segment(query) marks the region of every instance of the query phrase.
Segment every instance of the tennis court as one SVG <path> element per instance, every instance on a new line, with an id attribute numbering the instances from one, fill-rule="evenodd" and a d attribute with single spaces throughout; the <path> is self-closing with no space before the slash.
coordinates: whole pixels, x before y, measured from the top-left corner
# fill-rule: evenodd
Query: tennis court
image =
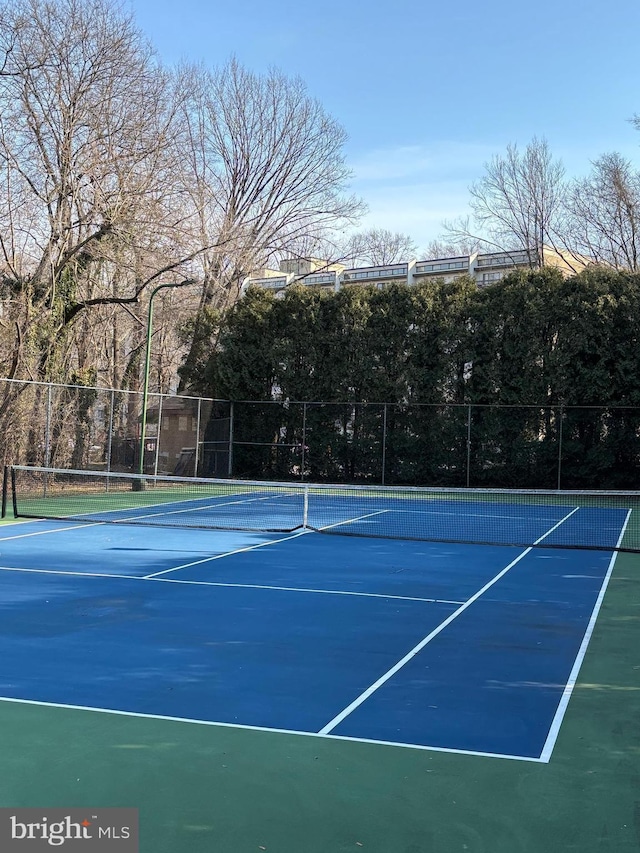
<path id="1" fill-rule="evenodd" d="M 340 750 L 341 761 L 356 767 L 364 749 L 374 764 L 430 769 L 433 759 L 464 764 L 473 780 L 480 764 L 489 761 L 493 773 L 523 773 L 529 779 L 535 767 L 553 767 L 556 744 L 574 704 L 572 697 L 618 559 L 635 571 L 640 531 L 637 495 L 368 489 L 138 478 L 14 468 L 8 501 L 21 521 L 0 527 L 0 579 L 3 647 L 0 695 L 4 713 L 22 720 L 45 713 L 60 724 L 65 713 L 111 727 L 125 720 L 153 742 L 159 727 L 200 732 L 185 737 L 208 740 L 204 753 L 222 738 L 288 753 Z M 156 841 L 142 850 L 357 849 L 366 842 L 342 837 L 337 847 L 315 838 L 300 847 L 294 832 L 276 847 L 250 843 L 238 826 L 236 842 L 224 818 L 187 842 L 184 829 L 162 848 Z M 426 841 L 409 841 L 401 833 L 379 850 L 463 849 L 455 837 L 431 849 Z M 409 835 L 426 830 L 436 815 L 416 814 Z M 120 801 L 122 788 L 106 774 L 107 799 Z M 354 782 L 353 797 L 369 789 L 366 775 Z M 620 648 L 622 667 L 632 667 L 633 650 Z M 592 849 L 625 849 L 622 823 L 614 846 Z M 508 849 L 483 841 L 467 849 Z M 259 758 L 244 783 L 254 786 Z M 496 766 L 530 767 L 526 770 L 496 770 Z M 639 843 L 629 828 L 628 845 Z"/>

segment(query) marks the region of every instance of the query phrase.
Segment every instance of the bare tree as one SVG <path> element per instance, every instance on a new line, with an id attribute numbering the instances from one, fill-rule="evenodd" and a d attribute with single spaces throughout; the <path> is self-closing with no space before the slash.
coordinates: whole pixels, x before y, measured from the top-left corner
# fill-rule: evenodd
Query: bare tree
<path id="1" fill-rule="evenodd" d="M 322 238 L 329 230 L 353 223 L 363 210 L 360 200 L 343 194 L 350 174 L 344 160 L 345 131 L 308 94 L 302 81 L 271 70 L 265 77 L 254 74 L 233 60 L 214 73 L 192 68 L 186 74 L 192 96 L 183 116 L 189 134 L 187 182 L 200 220 L 202 242 L 216 247 L 207 253 L 203 303 L 222 307 L 237 295 L 234 289 L 247 271 L 293 244 Z"/>
<path id="2" fill-rule="evenodd" d="M 345 257 L 355 264 L 384 265 L 398 263 L 415 258 L 417 253 L 417 246 L 412 238 L 408 235 L 381 228 L 373 228 L 353 235 L 345 251 Z"/>
<path id="3" fill-rule="evenodd" d="M 3 284 L 17 310 L 17 350 L 32 357 L 23 369 L 46 379 L 59 369 L 72 320 L 85 309 L 101 305 L 138 302 L 147 285 L 169 271 L 182 271 L 190 258 L 174 239 L 183 214 L 176 202 L 175 184 L 166 179 L 172 168 L 175 105 L 170 75 L 163 71 L 129 16 L 104 0 L 25 0 L 4 4 L 0 10 L 1 43 L 5 44 L 4 74 L 0 79 L 0 257 L 4 263 Z"/>
<path id="4" fill-rule="evenodd" d="M 197 241 L 206 249 L 198 254 L 203 284 L 199 311 L 224 309 L 238 297 L 242 280 L 252 270 L 295 247 L 320 243 L 330 231 L 351 226 L 364 210 L 361 201 L 345 193 L 349 172 L 344 160 L 345 131 L 307 92 L 303 82 L 272 71 L 263 76 L 252 73 L 233 60 L 214 73 L 196 67 L 182 70 L 184 85 L 191 95 L 184 106 L 183 123 L 186 138 L 180 142 L 184 162 L 183 181 L 198 223 Z M 186 361 L 185 375 L 196 353 L 193 347 Z M 194 342 L 199 336 L 199 323 L 194 324 Z M 203 318 L 203 326 L 210 327 L 210 317 Z"/>
<path id="5" fill-rule="evenodd" d="M 3 313 L 0 325 L 0 359 L 7 375 L 51 379 L 92 364 L 107 365 L 110 380 L 134 387 L 144 335 L 144 299 L 152 284 L 174 281 L 200 285 L 193 309 L 220 311 L 236 299 L 245 273 L 295 245 L 326 240 L 333 229 L 353 226 L 363 204 L 345 192 L 348 173 L 343 157 L 344 131 L 307 93 L 302 83 L 274 72 L 260 78 L 233 61 L 215 74 L 202 69 L 164 70 L 128 14 L 109 0 L 0 0 L 0 278 Z M 178 325 L 193 302 L 164 296 L 174 307 L 157 318 Z M 173 343 L 162 331 L 164 364 Z"/>
<path id="6" fill-rule="evenodd" d="M 430 259 L 464 256 L 469 256 L 478 252 L 491 251 L 493 247 L 479 239 L 461 237 L 459 240 L 445 239 L 432 240 L 427 246 L 423 256 Z M 469 226 L 468 219 L 463 223 L 468 231 Z"/>
<path id="7" fill-rule="evenodd" d="M 553 158 L 546 140 L 534 138 L 522 152 L 515 145 L 509 145 L 505 155 L 496 155 L 485 166 L 485 175 L 470 187 L 473 227 L 465 220 L 444 225 L 453 242 L 461 240 L 478 241 L 501 251 L 521 250 L 526 252 L 532 268 L 544 265 L 543 248 L 548 245 L 555 246 L 557 241 L 558 221 L 562 211 L 565 187 L 563 164 Z"/>
<path id="8" fill-rule="evenodd" d="M 615 267 L 636 272 L 640 269 L 640 173 L 618 153 L 610 153 L 602 156 L 594 163 L 591 174 L 585 178 L 575 180 L 570 186 L 567 196 L 567 213 L 564 226 L 568 240 L 580 252 L 595 260 Z"/>
<path id="9" fill-rule="evenodd" d="M 0 28 L 0 77 L 5 76 L 11 76 L 21 73 L 12 67 L 12 59 L 16 44 L 18 32 L 27 25 L 27 20 L 23 17 L 15 19 L 11 27 Z"/>

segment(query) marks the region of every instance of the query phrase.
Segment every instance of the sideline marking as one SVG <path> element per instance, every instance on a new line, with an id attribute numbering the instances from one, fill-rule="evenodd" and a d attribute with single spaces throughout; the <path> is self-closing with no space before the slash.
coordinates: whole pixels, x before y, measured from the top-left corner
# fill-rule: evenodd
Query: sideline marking
<path id="1" fill-rule="evenodd" d="M 527 548 L 456 610 L 414 647 L 400 660 L 332 719 L 320 730 L 319 734 L 328 734 L 421 651 L 432 640 L 521 560 L 538 544 L 578 511 L 580 507 L 576 507 L 545 533 L 531 546 Z"/>

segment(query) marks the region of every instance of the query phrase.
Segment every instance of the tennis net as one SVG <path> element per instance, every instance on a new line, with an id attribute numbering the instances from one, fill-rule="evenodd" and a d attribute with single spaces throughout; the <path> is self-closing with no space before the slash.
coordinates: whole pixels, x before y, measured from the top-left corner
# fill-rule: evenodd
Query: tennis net
<path id="1" fill-rule="evenodd" d="M 256 482 L 80 471 L 13 465 L 5 473 L 3 517 L 11 506 L 16 518 L 58 519 L 89 523 L 111 523 L 288 533 L 305 529 L 330 534 L 474 544 L 561 547 L 640 551 L 640 492 L 597 492 L 424 488 Z"/>

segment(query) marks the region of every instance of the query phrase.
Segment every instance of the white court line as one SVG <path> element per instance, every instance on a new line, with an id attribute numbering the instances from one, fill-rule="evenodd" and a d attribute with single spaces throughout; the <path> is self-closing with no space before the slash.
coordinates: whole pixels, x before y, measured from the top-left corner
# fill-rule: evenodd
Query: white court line
<path id="1" fill-rule="evenodd" d="M 143 579 L 153 579 L 172 572 L 213 561 L 229 556 L 254 550 L 262 547 L 297 538 L 312 531 L 305 529 L 292 535 L 277 539 L 264 542 L 238 549 L 226 552 L 184 564 L 165 570 L 153 573 L 143 576 Z"/>
<path id="2" fill-rule="evenodd" d="M 212 503 L 197 507 L 189 507 L 178 510 L 172 510 L 126 517 L 115 521 L 125 524 L 130 521 L 157 516 L 168 515 L 204 510 L 215 509 L 219 507 L 276 499 L 283 496 L 278 494 L 258 498 L 254 497 L 237 500 Z M 65 517 L 24 519 L 24 522 L 33 521 L 65 521 L 67 517 L 71 519 L 85 516 L 98 515 L 102 517 L 116 513 L 128 512 L 132 510 L 150 508 L 157 509 L 159 505 L 149 504 L 148 507 L 138 505 L 124 506 L 112 509 L 96 510 Z M 210 500 L 214 500 L 214 496 L 201 497 L 196 498 L 182 499 L 174 501 L 167 501 L 167 507 L 171 504 Z M 232 495 L 221 495 L 220 498 L 234 497 Z M 113 520 L 105 522 L 91 522 L 94 523 L 113 523 Z"/>
<path id="3" fill-rule="evenodd" d="M 291 495 L 278 494 L 232 501 L 216 502 L 197 507 L 190 507 L 177 510 L 164 511 L 133 516 L 121 519 L 112 519 L 105 521 L 88 522 L 84 525 L 62 528 L 70 530 L 85 526 L 118 522 L 124 524 L 128 522 L 146 518 L 212 509 L 219 507 L 269 500 Z M 65 517 L 43 518 L 25 518 L 8 522 L 7 526 L 19 523 L 36 523 L 44 521 L 59 521 L 64 522 L 68 519 L 77 519 L 81 517 L 96 515 L 103 517 L 117 513 L 121 513 L 146 507 L 138 505 L 131 505 L 111 509 L 90 511 Z M 201 496 L 192 498 L 185 498 L 174 501 L 168 501 L 166 505 L 181 503 L 210 500 L 215 500 L 215 496 Z M 217 497 L 224 498 L 233 497 L 244 493 L 238 492 Z M 148 508 L 157 508 L 158 504 L 149 504 Z M 40 534 L 50 532 L 57 532 L 57 529 L 53 531 L 41 531 Z M 0 537 L 0 541 L 5 539 L 13 537 Z"/>
<path id="4" fill-rule="evenodd" d="M 522 516 L 518 515 L 506 515 L 491 513 L 486 513 L 478 512 L 474 513 L 468 512 L 454 512 L 441 510 L 407 509 L 389 508 L 385 511 L 399 514 L 418 515 L 434 515 L 451 516 L 464 519 L 469 518 L 483 518 L 533 522 L 547 522 L 552 519 L 526 515 Z M 558 505 L 559 510 L 567 507 Z"/>
<path id="5" fill-rule="evenodd" d="M 249 584 L 242 584 L 226 582 L 195 582 L 187 580 L 160 578 L 151 578 L 151 580 L 185 584 L 197 583 L 199 585 L 248 589 L 257 589 L 307 593 L 362 597 L 409 601 L 428 603 L 442 603 L 452 605 L 458 605 L 464 602 L 458 601 L 441 599 L 405 596 L 390 594 L 328 589 L 301 588 L 271 585 Z"/>
<path id="6" fill-rule="evenodd" d="M 319 531 L 326 530 L 343 525 L 348 524 L 374 516 L 390 512 L 391 511 L 387 509 L 383 509 L 365 514 L 360 516 L 349 519 L 317 528 L 312 528 Z"/>
<path id="7" fill-rule="evenodd" d="M 357 591 L 291 587 L 271 585 L 247 584 L 227 582 L 201 581 L 182 579 L 109 573 L 89 572 L 80 572 L 68 570 L 57 570 L 17 567 L 0 566 L 0 571 L 68 576 L 79 578 L 91 577 L 177 584 L 188 585 L 245 589 L 256 589 L 304 593 L 323 594 L 412 601 L 427 603 L 442 603 L 452 605 L 459 605 L 464 602 L 456 600 L 404 596 L 380 593 L 369 593 Z"/>
<path id="8" fill-rule="evenodd" d="M 64 517 L 52 518 L 24 519 L 20 521 L 9 522 L 6 526 L 12 526 L 16 524 L 51 522 L 60 522 L 67 525 L 62 527 L 9 536 L 0 536 L 0 542 L 29 537 L 75 530 L 89 527 L 102 526 L 113 523 L 113 520 L 101 521 L 97 520 L 75 525 L 68 525 Z M 281 495 L 258 498 L 251 498 L 244 500 L 226 501 L 222 503 L 215 503 L 204 506 L 198 507 L 197 510 L 192 507 L 185 509 L 132 516 L 117 521 L 122 524 L 148 518 L 202 510 L 214 509 L 218 507 L 255 502 L 261 500 L 271 500 Z M 106 511 L 98 510 L 81 514 L 82 516 L 99 515 L 103 517 L 110 514 L 128 511 L 139 507 L 125 507 Z M 206 500 L 202 497 L 188 500 Z M 188 526 L 180 529 L 188 530 Z"/>
<path id="9" fill-rule="evenodd" d="M 76 525 L 36 531 L 22 534 L 18 534 L 10 536 L 0 537 L 0 542 L 30 537 L 34 536 L 50 534 L 98 526 L 107 524 L 104 522 L 94 521 Z M 45 518 L 41 520 L 37 522 L 47 521 Z"/>
<path id="10" fill-rule="evenodd" d="M 275 540 L 271 540 L 220 554 L 214 556 L 191 562 L 165 570 L 144 576 L 147 579 L 154 578 L 186 568 L 220 559 L 225 557 L 258 549 L 269 545 L 273 545 L 296 538 L 314 531 L 308 527 L 289 536 Z M 387 512 L 387 510 L 380 510 L 355 518 L 328 525 L 318 530 L 324 530 L 345 524 L 352 523 L 371 516 Z"/>
<path id="11" fill-rule="evenodd" d="M 282 495 L 268 495 L 270 496 L 248 498 L 242 500 L 226 501 L 222 503 L 218 502 L 196 507 L 190 507 L 177 510 L 162 511 L 133 516 L 128 516 L 117 520 L 124 524 L 130 521 L 135 521 L 141 519 L 166 516 L 190 512 L 193 513 L 228 506 L 253 503 L 263 501 L 279 499 Z M 124 512 L 137 507 L 127 507 L 108 511 L 102 515 L 110 512 Z M 208 498 L 200 498 L 195 500 L 205 500 Z M 157 504 L 152 508 L 157 508 Z"/>
<path id="12" fill-rule="evenodd" d="M 239 730 L 291 735 L 329 740 L 387 746 L 463 755 L 540 763 L 540 759 L 534 757 L 475 751 L 417 744 L 324 734 L 320 733 L 234 723 L 186 718 L 105 708 L 49 702 L 11 697 L 0 697 L 1 702 L 67 710 L 90 712 L 149 720 L 154 720 Z"/>
<path id="13" fill-rule="evenodd" d="M 567 707 L 578 678 L 579 672 L 587 650 L 615 563 L 619 551 L 614 550 L 604 579 L 583 639 L 555 715 L 551 724 L 549 732 L 540 756 L 540 761 L 548 763 L 551 757 Z M 615 547 L 619 548 L 623 539 L 632 511 L 629 508 L 626 518 Z"/>
<path id="14" fill-rule="evenodd" d="M 541 542 L 577 511 L 580 507 L 576 507 L 539 538 L 532 546 L 527 548 L 439 625 L 413 648 L 399 661 L 322 728 L 319 733 L 326 734 L 330 732 L 411 660 L 429 643 L 512 568 L 529 553 L 537 545 Z"/>
<path id="15" fill-rule="evenodd" d="M 48 569 L 21 567 L 0 566 L 0 572 L 7 572 L 30 573 L 38 574 L 70 576 L 78 578 L 91 577 L 118 579 L 143 580 L 142 576 L 100 572 L 86 572 L 58 569 Z"/>

